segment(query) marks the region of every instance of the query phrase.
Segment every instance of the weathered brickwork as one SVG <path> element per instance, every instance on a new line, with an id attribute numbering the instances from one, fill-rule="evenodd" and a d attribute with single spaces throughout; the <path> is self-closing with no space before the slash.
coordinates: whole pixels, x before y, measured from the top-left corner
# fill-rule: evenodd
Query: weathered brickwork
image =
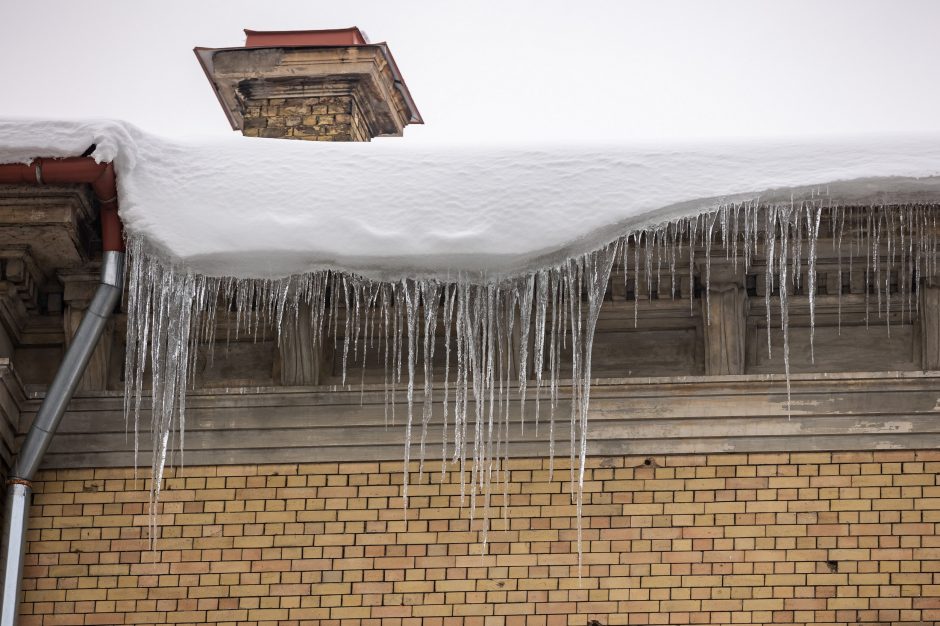
<path id="1" fill-rule="evenodd" d="M 253 102 L 245 108 L 243 135 L 271 138 L 289 138 L 322 141 L 369 141 L 371 136 L 366 127 L 353 96 L 322 96 L 302 98 L 273 98 L 258 102 Z"/>
<path id="2" fill-rule="evenodd" d="M 433 468 L 412 488 L 407 522 L 401 508 L 401 463 L 188 467 L 168 480 L 158 553 L 147 551 L 146 491 L 131 469 L 47 471 L 36 486 L 25 585 L 22 624 L 249 624 L 550 626 L 600 624 L 912 624 L 940 620 L 940 451 L 886 451 L 882 452 L 592 458 L 587 472 L 583 578 L 578 578 L 575 521 L 562 462 L 549 483 L 546 460 L 511 460 L 508 527 L 495 511 L 487 556 L 481 556 L 477 527 L 460 508 L 457 475 L 449 472 L 443 485 Z"/>

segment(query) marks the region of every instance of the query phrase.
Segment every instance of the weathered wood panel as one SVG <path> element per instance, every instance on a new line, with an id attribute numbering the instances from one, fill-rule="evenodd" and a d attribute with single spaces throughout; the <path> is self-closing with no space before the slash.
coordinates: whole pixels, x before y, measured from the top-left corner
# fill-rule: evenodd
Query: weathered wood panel
<path id="1" fill-rule="evenodd" d="M 619 376 L 661 376 L 699 374 L 704 373 L 696 328 L 674 330 L 648 330 L 644 331 L 598 332 L 595 342 L 593 362 L 593 371 L 600 377 Z"/>
<path id="2" fill-rule="evenodd" d="M 263 340 L 253 341 L 249 337 L 238 341 L 220 341 L 214 346 L 211 355 L 207 346 L 201 346 L 198 355 L 196 376 L 199 385 L 205 387 L 227 387 L 245 385 L 274 385 L 274 365 L 277 354 L 277 348 L 274 340 Z"/>
<path id="3" fill-rule="evenodd" d="M 841 330 L 831 327 L 817 327 L 813 343 L 815 360 L 811 359 L 810 338 L 810 328 L 792 325 L 789 330 L 790 358 L 791 372 L 840 372 L 869 371 L 881 366 L 887 370 L 910 371 L 919 369 L 919 348 L 915 341 L 915 328 L 910 324 L 892 326 L 890 330 L 883 324 L 877 324 L 867 329 L 863 326 L 844 326 Z M 771 330 L 771 352 L 768 353 L 766 328 L 750 333 L 748 340 L 752 358 L 747 367 L 747 373 L 782 373 L 784 369 L 783 357 L 784 353 L 783 332 L 776 327 Z"/>
<path id="4" fill-rule="evenodd" d="M 914 301 L 903 303 L 895 297 L 889 314 L 884 301 L 879 315 L 877 297 L 854 294 L 842 296 L 820 296 L 816 301 L 815 332 L 811 347 L 811 323 L 807 296 L 794 297 L 790 304 L 789 329 L 790 361 L 791 373 L 805 373 L 880 371 L 915 371 L 921 369 L 921 330 Z M 783 373 L 783 332 L 780 326 L 778 299 L 774 296 L 771 300 L 771 347 L 769 353 L 767 342 L 766 304 L 762 298 L 752 298 L 747 331 L 747 373 Z"/>

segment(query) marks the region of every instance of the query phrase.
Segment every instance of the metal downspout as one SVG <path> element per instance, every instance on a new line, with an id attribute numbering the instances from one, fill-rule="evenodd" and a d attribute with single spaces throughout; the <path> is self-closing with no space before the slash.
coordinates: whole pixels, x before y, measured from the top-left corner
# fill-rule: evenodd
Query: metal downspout
<path id="1" fill-rule="evenodd" d="M 107 321 L 118 302 L 123 290 L 124 266 L 124 245 L 122 227 L 118 214 L 116 182 L 113 167 L 110 163 L 97 163 L 93 158 L 76 157 L 61 159 L 36 159 L 30 164 L 0 164 L 0 184 L 90 184 L 100 205 L 101 234 L 104 252 L 100 284 L 87 311 L 78 328 L 21 447 L 8 481 L 8 492 L 3 528 L 5 543 L 5 561 L 0 626 L 15 626 L 19 607 L 19 596 L 26 542 L 25 538 L 31 494 L 31 482 L 93 353 Z"/>
<path id="2" fill-rule="evenodd" d="M 19 596 L 26 542 L 25 538 L 31 494 L 31 482 L 37 470 L 101 336 L 105 326 L 121 296 L 123 287 L 125 253 L 120 251 L 105 251 L 103 257 L 100 284 L 78 328 L 20 449 L 9 478 L 4 528 L 6 540 L 6 559 L 3 583 L 3 600 L 0 626 L 15 626 L 19 607 Z"/>

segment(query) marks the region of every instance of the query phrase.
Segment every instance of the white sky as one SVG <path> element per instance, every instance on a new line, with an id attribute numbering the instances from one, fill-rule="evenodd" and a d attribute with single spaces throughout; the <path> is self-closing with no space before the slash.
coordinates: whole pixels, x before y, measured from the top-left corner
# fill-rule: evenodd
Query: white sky
<path id="1" fill-rule="evenodd" d="M 559 1 L 418 1 L 64 0 L 0 3 L 0 116 L 121 118 L 164 136 L 228 134 L 232 132 L 193 54 L 193 46 L 225 47 L 243 45 L 243 29 L 304 29 L 360 26 L 373 41 L 387 40 L 427 125 L 405 129 L 409 142 L 641 142 L 940 131 L 940 0 Z"/>

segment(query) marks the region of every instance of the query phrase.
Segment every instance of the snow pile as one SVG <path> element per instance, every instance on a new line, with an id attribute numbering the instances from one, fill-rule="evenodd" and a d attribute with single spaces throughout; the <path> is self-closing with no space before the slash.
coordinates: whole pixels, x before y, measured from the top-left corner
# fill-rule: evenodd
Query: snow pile
<path id="1" fill-rule="evenodd" d="M 877 314 L 888 319 L 893 306 L 913 317 L 920 278 L 938 271 L 938 243 L 935 204 L 940 204 L 940 137 L 828 143 L 694 147 L 683 149 L 568 148 L 528 150 L 412 148 L 404 141 L 367 144 L 332 144 L 243 139 L 196 144 L 166 142 L 121 123 L 0 122 L 0 162 L 26 161 L 37 156 L 76 156 L 95 144 L 94 158 L 115 162 L 122 214 L 130 241 L 125 407 L 137 426 L 147 380 L 153 379 L 150 406 L 155 504 L 174 432 L 184 442 L 185 398 L 200 343 L 213 341 L 218 316 L 234 310 L 236 332 L 257 333 L 260 325 L 276 326 L 281 342 L 308 335 L 315 349 L 326 340 L 337 341 L 344 385 L 348 368 L 378 353 L 391 410 L 398 390 L 407 398 L 405 462 L 410 460 L 413 436 L 423 462 L 429 423 L 443 419 L 442 457 L 469 470 L 470 480 L 461 486 L 473 514 L 482 498 L 485 544 L 489 502 L 508 449 L 510 419 L 548 422 L 553 456 L 561 372 L 570 371 L 571 403 L 568 432 L 573 502 L 582 505 L 594 330 L 614 266 L 637 288 L 644 278 L 647 292 L 695 274 L 696 250 L 704 250 L 704 297 L 708 297 L 713 245 L 748 268 L 759 254 L 766 281 L 768 344 L 774 286 L 784 338 L 783 361 L 788 368 L 788 291 L 805 288 L 814 316 L 816 261 L 821 230 L 848 271 L 863 272 L 867 292 L 877 293 Z M 432 361 L 444 352 L 444 387 L 434 387 Z M 403 493 L 407 505 L 409 474 L 406 470 Z M 804 262 L 809 285 L 800 286 Z"/>
<path id="2" fill-rule="evenodd" d="M 122 215 L 129 235 L 143 237 L 164 259 L 205 275 L 272 278 L 324 269 L 344 270 L 386 280 L 419 275 L 451 278 L 466 272 L 493 277 L 543 268 L 601 247 L 626 232 L 757 197 L 783 199 L 814 186 L 837 204 L 880 203 L 923 193 L 940 194 L 940 181 L 914 179 L 940 174 L 940 137 L 799 143 L 692 146 L 675 149 L 606 147 L 520 149 L 446 148 L 408 145 L 407 140 L 382 140 L 367 144 L 305 142 L 234 137 L 222 141 L 191 143 L 165 141 L 122 122 L 0 122 L 0 162 L 25 161 L 37 156 L 77 156 L 94 143 L 96 160 L 116 162 Z M 859 180 L 875 177 L 905 177 L 888 181 Z"/>

